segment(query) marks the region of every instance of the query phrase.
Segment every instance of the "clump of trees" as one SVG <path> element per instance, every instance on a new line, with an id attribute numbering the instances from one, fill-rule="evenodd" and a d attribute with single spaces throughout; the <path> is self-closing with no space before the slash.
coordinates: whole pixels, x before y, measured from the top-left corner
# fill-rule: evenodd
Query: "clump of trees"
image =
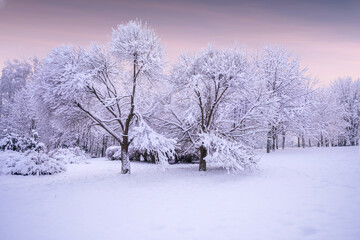
<path id="1" fill-rule="evenodd" d="M 285 147 L 288 139 L 297 139 L 297 146 L 336 146 L 355 145 L 359 143 L 360 107 L 360 80 L 339 79 L 327 88 L 314 88 L 314 81 L 306 75 L 306 69 L 301 68 L 298 58 L 282 47 L 265 47 L 254 55 L 241 48 L 218 49 L 210 45 L 196 55 L 182 54 L 169 72 L 165 72 L 165 54 L 163 45 L 153 29 L 139 21 L 132 21 L 113 29 L 110 42 L 104 46 L 93 44 L 87 48 L 64 45 L 50 51 L 46 58 L 27 61 L 8 61 L 2 71 L 0 82 L 0 122 L 3 136 L 10 132 L 28 137 L 36 130 L 49 150 L 65 147 L 78 147 L 95 156 L 104 156 L 108 146 L 118 145 L 122 166 L 121 173 L 131 173 L 130 158 L 141 154 L 149 156 L 156 162 L 162 163 L 191 156 L 200 159 L 199 170 L 206 171 L 207 165 L 220 166 L 231 172 L 246 171 L 256 166 L 256 158 L 252 149 L 266 147 L 267 152 Z"/>

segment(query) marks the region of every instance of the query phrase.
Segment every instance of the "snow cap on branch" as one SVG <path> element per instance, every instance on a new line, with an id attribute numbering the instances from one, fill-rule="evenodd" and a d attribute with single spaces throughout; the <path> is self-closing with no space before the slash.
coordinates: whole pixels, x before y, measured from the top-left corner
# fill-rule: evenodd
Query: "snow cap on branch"
<path id="1" fill-rule="evenodd" d="M 139 125 L 133 128 L 132 134 L 131 138 L 133 138 L 132 147 L 137 150 L 144 151 L 148 151 L 156 155 L 157 155 L 159 163 L 164 164 L 168 163 L 168 159 L 172 158 L 174 156 L 176 144 L 176 140 L 167 138 L 164 136 L 156 132 L 144 121 L 140 121 Z"/>
<path id="2" fill-rule="evenodd" d="M 146 23 L 144 25 L 141 21 L 137 20 L 128 23 L 119 25 L 116 29 L 113 29 L 112 36 L 112 40 L 110 43 L 110 50 L 115 57 L 121 62 L 131 64 L 136 63 L 141 70 L 141 72 L 147 75 L 154 75 L 158 72 L 162 71 L 164 62 L 164 51 L 159 39 L 152 28 L 148 27 Z"/>

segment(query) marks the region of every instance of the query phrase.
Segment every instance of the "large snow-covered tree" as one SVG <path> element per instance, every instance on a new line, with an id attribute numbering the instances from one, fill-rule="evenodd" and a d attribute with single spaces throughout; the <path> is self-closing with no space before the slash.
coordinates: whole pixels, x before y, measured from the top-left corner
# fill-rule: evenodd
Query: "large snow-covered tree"
<path id="1" fill-rule="evenodd" d="M 43 107 L 49 116 L 53 118 L 58 126 L 70 128 L 76 128 L 78 124 L 94 124 L 103 129 L 119 143 L 121 147 L 122 174 L 130 173 L 129 148 L 138 131 L 133 131 L 136 127 L 147 126 L 147 133 L 151 134 L 151 144 L 147 143 L 147 146 L 158 147 L 150 149 L 162 157 L 165 152 L 170 157 L 174 148 L 174 140 L 158 137 L 150 128 L 150 124 L 141 123 L 146 120 L 157 100 L 156 89 L 161 83 L 164 65 L 164 55 L 163 48 L 158 37 L 152 29 L 138 21 L 132 21 L 127 24 L 119 25 L 113 32 L 109 50 L 94 43 L 88 50 L 71 46 L 63 46 L 52 51 L 39 66 L 36 76 L 39 81 L 39 97 Z M 140 144 L 138 138 L 137 145 L 146 146 Z"/>
<path id="2" fill-rule="evenodd" d="M 269 100 L 273 103 L 264 114 L 264 117 L 268 120 L 267 148 L 267 152 L 270 152 L 270 148 L 275 149 L 278 141 L 278 136 L 281 132 L 285 140 L 285 133 L 290 126 L 290 125 L 295 123 L 293 116 L 297 115 L 293 113 L 303 104 L 297 100 L 307 94 L 305 83 L 307 83 L 305 76 L 305 70 L 300 67 L 299 59 L 295 57 L 284 48 L 282 47 L 265 47 L 257 58 L 257 65 L 259 73 L 259 78 L 266 84 Z"/>
<path id="3" fill-rule="evenodd" d="M 250 113 L 259 107 L 260 98 L 253 92 L 254 99 L 248 101 L 248 107 L 244 108 L 247 111 L 237 118 L 233 116 L 240 112 L 240 99 L 244 100 L 243 92 L 251 90 L 247 88 L 251 82 L 249 71 L 249 63 L 244 52 L 238 48 L 231 49 L 219 50 L 210 46 L 202 51 L 197 56 L 181 55 L 178 64 L 173 68 L 172 78 L 176 89 L 172 95 L 172 100 L 175 104 L 168 110 L 171 112 L 172 118 L 165 120 L 165 125 L 173 126 L 173 130 L 178 133 L 179 140 L 187 139 L 190 144 L 189 148 L 194 147 L 198 147 L 200 154 L 200 158 L 199 171 L 206 171 L 206 160 L 210 161 L 216 159 L 212 156 L 220 156 L 216 154 L 221 152 L 222 156 L 217 160 L 222 160 L 223 164 L 228 170 L 231 168 L 228 164 L 233 162 L 234 169 L 242 170 L 249 167 L 254 164 L 251 154 L 242 154 L 245 149 L 244 142 L 238 140 L 240 135 L 246 131 L 243 124 L 251 115 Z M 230 151 L 224 149 L 225 145 L 224 140 L 234 149 Z M 212 141 L 216 138 L 222 139 L 222 141 Z M 221 144 L 215 147 L 214 144 Z"/>

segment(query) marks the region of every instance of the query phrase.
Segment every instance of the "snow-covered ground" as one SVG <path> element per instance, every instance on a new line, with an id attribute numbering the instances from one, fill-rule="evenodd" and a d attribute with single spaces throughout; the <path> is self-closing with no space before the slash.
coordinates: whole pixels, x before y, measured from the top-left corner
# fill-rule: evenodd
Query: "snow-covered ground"
<path id="1" fill-rule="evenodd" d="M 259 171 L 250 175 L 230 175 L 222 170 L 210 169 L 205 173 L 197 172 L 197 165 L 171 165 L 164 171 L 155 165 L 140 163 L 132 163 L 132 174 L 128 176 L 120 175 L 120 162 L 111 162 L 104 159 L 91 159 L 89 164 L 80 164 L 68 165 L 67 172 L 52 176 L 16 176 L 6 175 L 0 176 L 0 240 L 34 239 L 39 240 L 70 240 L 151 239 L 206 239 L 283 240 L 309 239 L 360 240 L 360 153 L 357 147 L 344 147 L 342 148 L 321 148 L 280 150 L 270 154 L 263 154 L 259 167 Z"/>

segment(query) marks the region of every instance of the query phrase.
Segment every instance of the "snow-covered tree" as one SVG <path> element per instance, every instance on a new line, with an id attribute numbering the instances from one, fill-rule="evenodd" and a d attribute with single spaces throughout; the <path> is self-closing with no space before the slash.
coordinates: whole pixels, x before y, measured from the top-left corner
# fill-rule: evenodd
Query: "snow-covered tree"
<path id="1" fill-rule="evenodd" d="M 340 78 L 332 84 L 331 88 L 333 92 L 336 99 L 338 105 L 342 107 L 344 111 L 343 114 L 343 118 L 347 124 L 345 131 L 346 138 L 348 139 L 350 145 L 357 145 L 359 141 L 360 129 L 360 79 L 354 81 L 350 78 Z"/>
<path id="2" fill-rule="evenodd" d="M 30 81 L 32 76 L 33 71 L 33 67 L 31 63 L 27 61 L 20 61 L 15 59 L 12 61 L 7 61 L 2 71 L 0 82 L 0 125 L 2 130 L 15 127 L 15 125 L 21 128 L 16 130 L 22 130 L 30 124 L 32 120 L 28 121 L 28 113 L 32 111 L 28 111 L 24 109 L 30 105 L 28 101 L 29 95 L 26 90 L 22 90 Z M 30 127 L 24 132 L 29 133 L 30 131 Z M 22 93 L 18 93 L 21 89 Z M 20 125 L 25 124 L 25 127 Z"/>
<path id="3" fill-rule="evenodd" d="M 83 87 L 80 81 L 83 80 L 83 63 L 85 56 L 85 51 L 80 48 L 76 48 L 72 46 L 62 46 L 52 50 L 45 59 L 35 66 L 34 73 L 33 96 L 37 122 L 37 129 L 43 141 L 50 147 L 70 146 L 75 142 L 78 137 L 79 131 L 82 132 L 91 122 L 85 114 L 77 110 L 73 103 L 77 99 L 85 99 L 87 95 L 82 92 Z"/>
<path id="4" fill-rule="evenodd" d="M 137 21 L 132 21 L 127 24 L 119 25 L 113 32 L 109 50 L 94 43 L 88 50 L 71 46 L 63 46 L 54 50 L 44 59 L 36 73 L 36 77 L 39 81 L 39 98 L 46 115 L 53 119 L 57 127 L 77 129 L 78 125 L 89 125 L 94 124 L 103 129 L 121 145 L 122 174 L 130 173 L 129 148 L 135 137 L 132 132 L 134 128 L 141 125 L 143 121 L 147 121 L 148 117 L 157 101 L 156 89 L 161 83 L 164 64 L 164 54 L 160 41 L 153 30 Z M 153 146 L 158 146 L 159 153 L 169 148 L 168 144 L 174 141 L 169 141 L 152 142 Z M 151 138 L 150 140 L 156 141 L 161 138 Z M 161 148 L 163 143 L 167 143 L 165 148 Z"/>
<path id="5" fill-rule="evenodd" d="M 36 119 L 34 107 L 34 103 L 32 97 L 32 83 L 27 83 L 26 85 L 16 92 L 14 93 L 13 100 L 7 103 L 5 107 L 7 114 L 2 117 L 2 124 L 7 131 L 8 132 L 29 136 L 33 133 L 31 132 L 36 129 Z"/>
<path id="6" fill-rule="evenodd" d="M 236 144 L 240 137 L 246 130 L 243 123 L 251 116 L 251 112 L 259 108 L 259 99 L 256 92 L 252 92 L 256 98 L 247 102 L 252 106 L 244 108 L 245 112 L 243 112 L 239 118 L 233 116 L 241 111 L 240 101 L 244 96 L 242 91 L 247 91 L 251 92 L 247 87 L 251 84 L 248 61 L 244 52 L 236 48 L 223 50 L 219 50 L 210 46 L 194 57 L 187 55 L 180 56 L 178 64 L 173 68 L 172 79 L 175 85 L 175 90 L 172 94 L 172 102 L 175 103 L 169 110 L 171 118 L 164 119 L 165 125 L 169 125 L 178 135 L 181 142 L 186 139 L 189 143 L 187 149 L 197 146 L 200 151 L 200 160 L 199 171 L 206 171 L 206 160 L 214 159 L 214 149 L 218 149 L 223 155 L 218 160 L 223 162 L 227 169 L 229 169 L 228 162 L 236 163 L 232 167 L 242 170 L 239 166 L 241 161 L 250 163 L 252 160 L 251 155 L 236 153 L 229 151 L 223 150 L 224 141 L 228 142 L 229 146 Z M 210 149 L 204 140 L 209 138 L 204 136 L 216 136 L 222 139 L 222 142 L 210 141 L 214 144 L 218 143 L 222 145 Z M 236 159 L 235 155 L 243 157 Z M 240 151 L 243 148 L 235 148 Z"/>
<path id="7" fill-rule="evenodd" d="M 311 104 L 310 111 L 308 118 L 311 122 L 310 124 L 311 128 L 310 132 L 311 136 L 316 142 L 320 146 L 329 146 L 329 144 L 334 144 L 335 140 L 339 138 L 345 132 L 346 124 L 343 117 L 344 115 L 344 110 L 342 106 L 338 104 L 335 94 L 330 88 L 322 88 L 315 92 L 314 97 Z"/>
<path id="8" fill-rule="evenodd" d="M 316 94 L 318 89 L 315 86 L 316 81 L 312 79 L 308 78 L 303 78 L 303 84 L 299 88 L 299 96 L 294 99 L 293 100 L 292 108 L 286 111 L 291 116 L 286 116 L 288 122 L 286 125 L 286 131 L 283 132 L 283 138 L 282 147 L 284 150 L 285 144 L 285 132 L 289 133 L 297 138 L 297 147 L 304 147 L 307 145 L 311 146 L 311 141 L 312 135 L 314 128 L 314 121 L 316 121 L 316 111 L 314 111 L 314 107 L 317 103 L 317 96 Z M 310 140 L 306 143 L 306 139 Z"/>
<path id="9" fill-rule="evenodd" d="M 282 47 L 265 47 L 257 58 L 257 65 L 260 79 L 266 84 L 269 100 L 273 103 L 264 114 L 264 118 L 266 118 L 268 122 L 267 147 L 267 152 L 270 152 L 271 147 L 273 149 L 277 148 L 278 142 L 278 136 L 281 132 L 285 141 L 285 133 L 291 124 L 295 123 L 291 116 L 296 116 L 293 111 L 297 110 L 301 105 L 298 100 L 301 97 L 307 94 L 304 86 L 307 81 L 304 75 L 306 69 L 301 69 L 300 66 L 299 59 L 295 57 L 284 48 Z"/>
<path id="10" fill-rule="evenodd" d="M 32 64 L 27 61 L 21 61 L 14 59 L 13 61 L 9 61 L 5 62 L 5 66 L 2 70 L 0 81 L 0 93 L 2 103 L 8 101 L 12 101 L 16 92 L 24 86 L 29 80 L 32 74 Z"/>

